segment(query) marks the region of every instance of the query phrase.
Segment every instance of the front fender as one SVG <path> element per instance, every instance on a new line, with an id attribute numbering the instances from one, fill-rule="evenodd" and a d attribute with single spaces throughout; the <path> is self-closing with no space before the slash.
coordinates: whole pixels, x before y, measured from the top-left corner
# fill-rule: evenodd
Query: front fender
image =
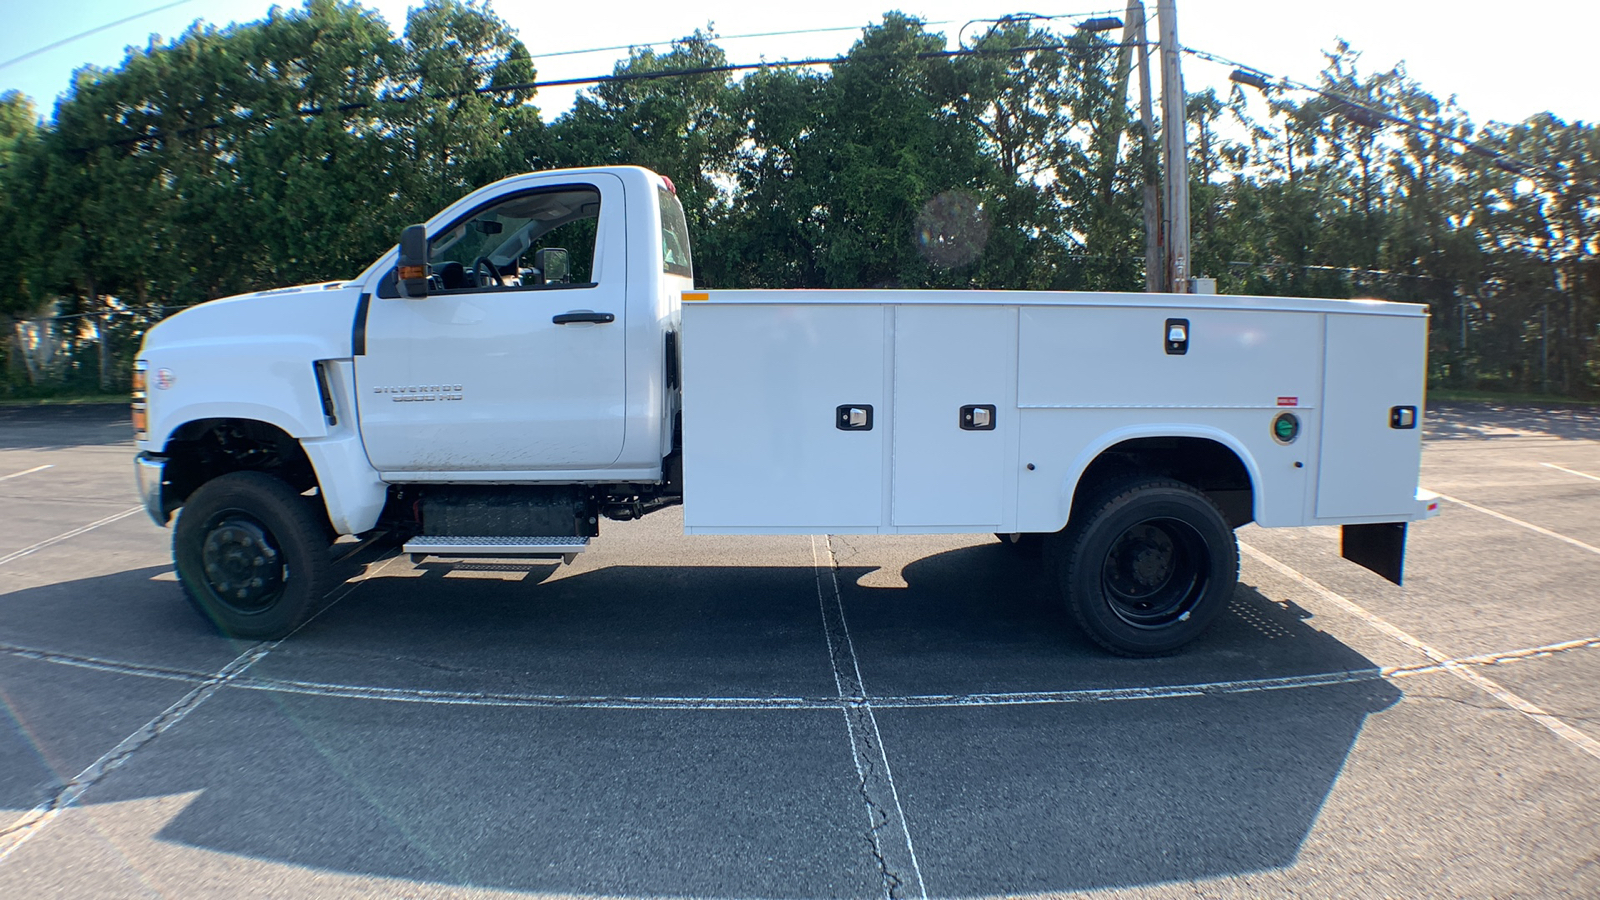
<path id="1" fill-rule="evenodd" d="M 148 438 L 144 449 L 160 451 L 179 427 L 199 419 L 250 419 L 272 424 L 297 439 L 326 437 L 329 429 L 323 414 L 314 363 L 321 347 L 310 342 L 295 346 L 276 341 L 269 345 L 218 342 L 214 345 L 196 344 L 163 348 L 147 353 L 150 374 Z"/>

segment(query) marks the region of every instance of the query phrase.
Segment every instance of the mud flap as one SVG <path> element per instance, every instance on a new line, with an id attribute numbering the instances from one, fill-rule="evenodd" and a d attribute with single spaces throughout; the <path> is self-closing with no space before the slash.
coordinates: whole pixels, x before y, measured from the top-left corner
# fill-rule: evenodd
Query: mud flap
<path id="1" fill-rule="evenodd" d="M 1342 528 L 1341 554 L 1344 558 L 1364 567 L 1398 585 L 1402 584 L 1402 580 L 1407 524 L 1403 522 L 1345 525 Z"/>

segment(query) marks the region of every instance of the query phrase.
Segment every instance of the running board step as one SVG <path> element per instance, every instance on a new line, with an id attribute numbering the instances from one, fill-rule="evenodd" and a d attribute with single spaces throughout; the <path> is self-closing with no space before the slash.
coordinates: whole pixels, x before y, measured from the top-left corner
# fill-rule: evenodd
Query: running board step
<path id="1" fill-rule="evenodd" d="M 404 544 L 403 549 L 415 562 L 426 556 L 436 556 L 449 558 L 470 556 L 560 558 L 569 563 L 576 554 L 587 549 L 590 538 L 578 536 L 416 536 Z"/>

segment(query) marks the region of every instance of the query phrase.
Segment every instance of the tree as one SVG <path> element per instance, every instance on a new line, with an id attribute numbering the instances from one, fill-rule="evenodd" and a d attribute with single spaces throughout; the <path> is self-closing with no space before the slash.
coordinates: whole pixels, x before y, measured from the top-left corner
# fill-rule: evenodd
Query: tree
<path id="1" fill-rule="evenodd" d="M 868 27 L 822 88 L 819 118 L 798 162 L 818 188 L 820 202 L 810 210 L 817 235 L 818 270 L 824 287 L 951 287 L 964 285 L 963 270 L 981 254 L 987 236 L 982 229 L 984 166 L 976 136 L 956 112 L 961 87 L 949 61 L 941 56 L 944 39 L 924 31 L 920 22 L 898 13 L 888 13 L 880 24 Z"/>
<path id="2" fill-rule="evenodd" d="M 731 176 L 735 151 L 741 136 L 729 111 L 737 102 L 726 71 L 718 71 L 728 60 L 710 32 L 699 30 L 672 43 L 670 51 L 660 55 L 650 48 L 630 50 L 629 58 L 615 67 L 611 77 L 578 97 L 573 109 L 552 126 L 551 156 L 559 165 L 643 165 L 673 179 L 693 234 L 714 243 L 714 225 L 726 204 L 721 185 Z M 703 240 L 701 258 L 709 248 Z"/>
<path id="3" fill-rule="evenodd" d="M 0 94 L 0 252 L 8 262 L 8 273 L 0 282 L 0 314 L 17 315 L 36 311 L 41 298 L 31 278 L 39 267 L 40 236 L 33 224 L 38 211 L 34 198 L 38 195 L 30 187 L 41 166 L 41 135 L 33 104 L 29 98 L 14 90 Z"/>

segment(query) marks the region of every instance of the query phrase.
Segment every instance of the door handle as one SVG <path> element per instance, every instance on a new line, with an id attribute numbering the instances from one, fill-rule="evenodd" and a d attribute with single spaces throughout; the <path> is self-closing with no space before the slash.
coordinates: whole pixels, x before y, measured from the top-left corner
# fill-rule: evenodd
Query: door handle
<path id="1" fill-rule="evenodd" d="M 591 323 L 602 324 L 614 322 L 615 318 L 614 314 L 606 312 L 596 312 L 584 310 L 564 313 L 553 316 L 552 323 L 560 325 L 579 323 Z"/>

